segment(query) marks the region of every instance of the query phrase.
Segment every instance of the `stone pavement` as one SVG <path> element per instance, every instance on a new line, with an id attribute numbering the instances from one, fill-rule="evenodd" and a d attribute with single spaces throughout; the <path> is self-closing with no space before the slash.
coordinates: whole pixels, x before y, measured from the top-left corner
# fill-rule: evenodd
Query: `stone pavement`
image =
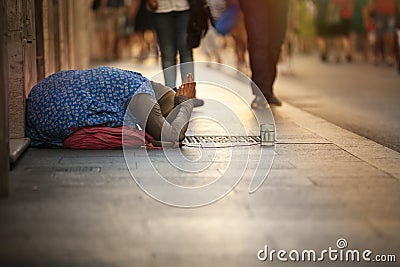
<path id="1" fill-rule="evenodd" d="M 285 103 L 282 107 L 273 109 L 277 132 L 276 156 L 266 181 L 254 194 L 248 194 L 249 176 L 245 177 L 231 192 L 217 202 L 198 208 L 175 208 L 156 201 L 144 193 L 132 179 L 122 151 L 84 151 L 29 149 L 13 167 L 11 174 L 11 190 L 9 198 L 0 200 L 0 266 L 224 266 L 399 266 L 400 256 L 400 154 Z M 269 249 L 301 250 L 312 249 L 319 251 L 330 248 L 337 249 L 336 241 L 345 237 L 349 249 L 372 250 L 373 254 L 396 255 L 397 263 L 360 262 L 325 261 L 312 264 L 308 262 L 298 263 L 272 261 L 260 262 L 256 253 L 267 245 Z M 221 176 L 231 158 L 224 147 L 207 173 L 196 173 L 192 175 L 172 176 L 173 182 L 189 185 L 206 184 Z M 217 135 L 223 133 L 223 127 L 199 119 L 190 125 L 189 135 Z M 233 105 L 235 98 L 227 94 L 219 96 L 239 110 L 249 135 L 257 134 L 258 129 L 249 109 L 240 105 Z M 141 168 L 146 161 L 145 149 L 137 149 L 129 160 L 135 163 L 130 165 L 132 173 L 147 173 Z M 208 155 L 206 149 L 185 147 L 171 151 L 173 160 L 181 152 L 192 161 L 198 153 Z M 149 151 L 149 156 L 168 167 L 168 160 L 162 150 Z M 207 101 L 205 106 L 194 111 L 200 117 L 216 111 L 212 101 Z M 237 89 L 245 99 L 251 98 L 247 84 L 236 81 Z M 210 97 L 209 85 L 200 85 L 199 98 Z M 269 147 L 252 146 L 247 148 L 251 155 Z M 222 116 L 219 123 L 230 126 L 229 116 Z M 210 162 L 210 157 L 205 157 L 195 163 Z M 239 166 L 247 157 L 233 162 Z M 254 170 L 257 166 L 251 163 L 246 168 Z M 228 148 L 233 151 L 245 148 Z"/>

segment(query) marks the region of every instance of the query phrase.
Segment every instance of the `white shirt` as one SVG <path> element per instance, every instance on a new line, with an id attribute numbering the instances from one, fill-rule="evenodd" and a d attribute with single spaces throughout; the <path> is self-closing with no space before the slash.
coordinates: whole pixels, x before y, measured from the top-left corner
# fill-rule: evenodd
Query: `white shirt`
<path id="1" fill-rule="evenodd" d="M 183 11 L 191 9 L 187 0 L 158 0 L 158 7 L 157 9 L 152 11 L 152 12 L 157 13 L 166 13 L 174 11 Z"/>

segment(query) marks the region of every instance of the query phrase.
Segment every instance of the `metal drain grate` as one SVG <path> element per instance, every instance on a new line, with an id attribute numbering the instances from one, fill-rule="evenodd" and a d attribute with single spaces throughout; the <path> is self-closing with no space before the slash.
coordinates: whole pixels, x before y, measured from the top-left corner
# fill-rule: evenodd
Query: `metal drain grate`
<path id="1" fill-rule="evenodd" d="M 261 138 L 258 136 L 186 136 L 186 137 L 183 142 L 183 144 L 200 144 L 198 145 L 205 144 L 232 144 L 253 145 L 258 144 L 261 142 Z"/>
<path id="2" fill-rule="evenodd" d="M 62 167 L 63 166 L 56 167 L 58 166 L 54 167 L 28 167 L 24 169 L 27 171 L 33 172 L 52 173 L 97 173 L 101 172 L 101 167 L 95 166 L 97 167 L 91 167 L 87 166 L 81 167 L 83 166 L 74 166 L 70 167 L 68 166 Z"/>
<path id="3" fill-rule="evenodd" d="M 54 169 L 56 171 L 54 172 L 65 173 L 63 172 L 70 173 L 86 173 L 97 172 L 101 172 L 101 167 L 82 167 L 78 166 L 76 167 L 58 167 Z"/>
<path id="4" fill-rule="evenodd" d="M 57 167 L 56 169 L 55 167 L 55 172 L 72 173 L 96 173 L 101 172 L 101 167 Z"/>

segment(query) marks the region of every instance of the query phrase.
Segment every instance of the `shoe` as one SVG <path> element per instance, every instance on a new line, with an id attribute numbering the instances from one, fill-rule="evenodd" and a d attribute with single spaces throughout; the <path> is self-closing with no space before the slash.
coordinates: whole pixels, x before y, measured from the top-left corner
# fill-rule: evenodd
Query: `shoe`
<path id="1" fill-rule="evenodd" d="M 199 107 L 204 105 L 204 100 L 198 99 L 199 98 L 195 98 L 193 99 L 194 107 Z"/>
<path id="2" fill-rule="evenodd" d="M 252 101 L 251 106 L 252 109 L 267 109 L 269 107 L 268 103 L 264 98 L 260 96 L 256 96 L 256 98 Z"/>
<path id="3" fill-rule="evenodd" d="M 273 96 L 267 99 L 267 101 L 269 105 L 278 106 L 282 106 L 282 102 L 275 96 L 273 94 Z"/>
<path id="4" fill-rule="evenodd" d="M 264 100 L 264 98 L 259 96 L 255 96 L 257 97 L 252 101 L 251 106 L 251 108 L 256 109 L 266 109 L 270 106 L 281 106 L 282 104 L 282 102 L 275 96 L 270 97 L 266 100 Z"/>

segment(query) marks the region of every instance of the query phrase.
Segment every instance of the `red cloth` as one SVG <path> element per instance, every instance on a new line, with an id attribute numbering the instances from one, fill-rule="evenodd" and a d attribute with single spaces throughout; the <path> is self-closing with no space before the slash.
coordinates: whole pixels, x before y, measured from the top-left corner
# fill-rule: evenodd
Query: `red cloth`
<path id="1" fill-rule="evenodd" d="M 64 140 L 64 147 L 71 149 L 84 149 L 95 150 L 118 149 L 122 148 L 122 138 L 124 134 L 124 146 L 135 147 L 139 147 L 145 145 L 150 147 L 154 146 L 148 142 L 146 138 L 152 139 L 148 134 L 143 131 L 133 129 L 127 126 L 118 127 L 116 128 L 106 127 L 102 127 L 92 127 L 79 129 Z"/>

